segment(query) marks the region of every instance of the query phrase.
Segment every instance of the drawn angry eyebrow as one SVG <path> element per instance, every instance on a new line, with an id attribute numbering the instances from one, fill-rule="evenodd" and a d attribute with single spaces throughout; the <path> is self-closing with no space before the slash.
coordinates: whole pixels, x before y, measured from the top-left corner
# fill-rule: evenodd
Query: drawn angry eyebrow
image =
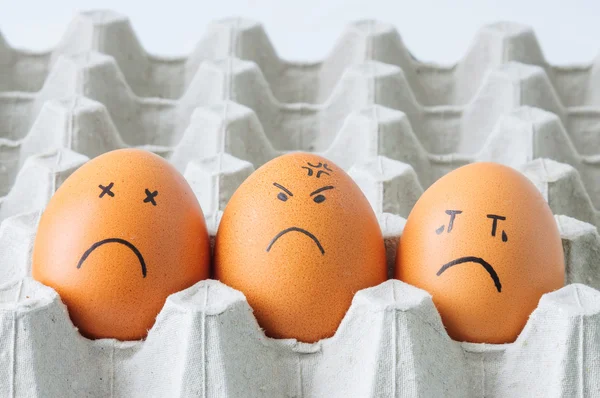
<path id="1" fill-rule="evenodd" d="M 332 189 L 334 189 L 334 187 L 332 186 L 325 186 L 323 187 L 318 189 L 311 193 L 309 196 L 312 196 L 324 191 Z"/>
<path id="2" fill-rule="evenodd" d="M 281 185 L 275 182 L 274 181 L 273 185 L 278 188 L 282 190 L 288 194 L 289 196 L 293 196 L 292 192 L 287 189 Z"/>

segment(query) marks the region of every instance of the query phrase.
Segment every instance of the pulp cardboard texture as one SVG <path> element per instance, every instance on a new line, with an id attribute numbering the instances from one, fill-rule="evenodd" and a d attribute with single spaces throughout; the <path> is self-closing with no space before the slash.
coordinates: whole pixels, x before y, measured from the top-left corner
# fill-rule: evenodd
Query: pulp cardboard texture
<path id="1" fill-rule="evenodd" d="M 350 24 L 324 61 L 308 65 L 280 60 L 260 24 L 238 18 L 212 23 L 190 57 L 168 59 L 148 54 L 139 44 L 127 18 L 105 10 L 77 15 L 54 50 L 40 55 L 12 48 L 0 35 L 0 360 L 0 397 L 409 397 L 600 396 L 600 215 L 600 71 L 600 61 L 584 66 L 556 67 L 547 63 L 530 28 L 505 22 L 483 27 L 464 58 L 452 67 L 415 61 L 392 26 L 366 20 Z M 79 335 L 56 291 L 30 279 L 30 256 L 40 213 L 58 186 L 85 161 L 102 153 L 127 146 L 146 148 L 166 157 L 187 177 L 206 214 L 210 232 L 214 236 L 225 205 L 239 184 L 259 166 L 285 151 L 299 150 L 319 152 L 347 170 L 363 190 L 378 215 L 385 236 L 390 267 L 406 217 L 421 193 L 438 178 L 458 166 L 479 160 L 494 161 L 518 168 L 540 189 L 554 213 L 564 244 L 568 286 L 544 296 L 516 342 L 504 345 L 459 343 L 449 339 L 428 293 L 394 279 L 358 292 L 335 336 L 313 344 L 265 338 L 242 293 L 210 279 L 170 296 L 145 341 L 88 340 Z"/>

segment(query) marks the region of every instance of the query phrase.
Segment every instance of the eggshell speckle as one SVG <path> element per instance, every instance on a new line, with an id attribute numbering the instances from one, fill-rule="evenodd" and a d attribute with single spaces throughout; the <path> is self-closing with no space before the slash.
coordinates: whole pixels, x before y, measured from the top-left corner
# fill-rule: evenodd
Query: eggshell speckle
<path id="1" fill-rule="evenodd" d="M 225 209 L 216 238 L 215 249 L 215 277 L 230 286 L 243 292 L 253 309 L 258 322 L 268 336 L 276 338 L 294 338 L 304 342 L 314 342 L 333 335 L 348 309 L 355 293 L 359 290 L 376 285 L 386 280 L 385 246 L 377 219 L 369 203 L 359 188 L 345 172 L 327 159 L 312 154 L 294 153 L 278 157 L 258 169 L 238 188 Z"/>
<path id="2" fill-rule="evenodd" d="M 33 251 L 32 274 L 35 279 L 55 289 L 68 308 L 71 319 L 83 335 L 90 338 L 114 338 L 122 340 L 133 340 L 145 337 L 163 306 L 168 295 L 184 289 L 209 276 L 210 253 L 209 240 L 203 214 L 193 192 L 183 177 L 164 159 L 149 152 L 133 149 L 123 149 L 104 154 L 88 162 L 69 177 L 52 197 L 40 220 Z"/>
<path id="3" fill-rule="evenodd" d="M 430 187 L 418 201 L 409 216 L 399 243 L 396 262 L 396 277 L 430 292 L 450 336 L 455 340 L 484 343 L 512 343 L 519 335 L 542 295 L 562 287 L 565 282 L 565 268 L 560 234 L 550 208 L 532 183 L 516 170 L 495 163 L 475 163 L 460 168 L 444 176 Z"/>

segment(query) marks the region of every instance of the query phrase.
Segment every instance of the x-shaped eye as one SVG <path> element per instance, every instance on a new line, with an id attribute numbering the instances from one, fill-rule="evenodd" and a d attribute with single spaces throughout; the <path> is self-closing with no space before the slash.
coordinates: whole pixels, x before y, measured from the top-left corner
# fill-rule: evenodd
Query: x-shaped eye
<path id="1" fill-rule="evenodd" d="M 102 191 L 99 196 L 99 198 L 101 198 L 105 195 L 107 194 L 111 197 L 114 197 L 115 195 L 111 190 L 111 189 L 114 185 L 114 182 L 110 182 L 107 186 L 99 185 L 99 187 Z"/>
<path id="2" fill-rule="evenodd" d="M 143 201 L 144 203 L 148 203 L 148 202 L 152 203 L 153 206 L 156 206 L 157 204 L 155 200 L 155 198 L 158 194 L 158 191 L 150 192 L 146 187 L 145 192 L 147 196 Z"/>

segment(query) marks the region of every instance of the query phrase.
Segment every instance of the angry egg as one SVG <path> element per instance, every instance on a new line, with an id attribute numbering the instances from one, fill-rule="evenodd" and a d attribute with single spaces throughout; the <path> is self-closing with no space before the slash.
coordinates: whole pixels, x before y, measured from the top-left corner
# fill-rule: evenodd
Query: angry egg
<path id="1" fill-rule="evenodd" d="M 369 203 L 359 188 L 344 171 L 323 157 L 305 153 L 292 153 L 277 158 L 262 166 L 245 181 L 233 195 L 225 210 L 217 233 L 215 247 L 215 276 L 224 283 L 243 292 L 254 311 L 257 320 L 268 336 L 276 338 L 294 338 L 304 342 L 313 342 L 333 335 L 348 309 L 355 293 L 359 290 L 376 285 L 386 280 L 386 263 L 384 243 L 378 221 Z"/>

